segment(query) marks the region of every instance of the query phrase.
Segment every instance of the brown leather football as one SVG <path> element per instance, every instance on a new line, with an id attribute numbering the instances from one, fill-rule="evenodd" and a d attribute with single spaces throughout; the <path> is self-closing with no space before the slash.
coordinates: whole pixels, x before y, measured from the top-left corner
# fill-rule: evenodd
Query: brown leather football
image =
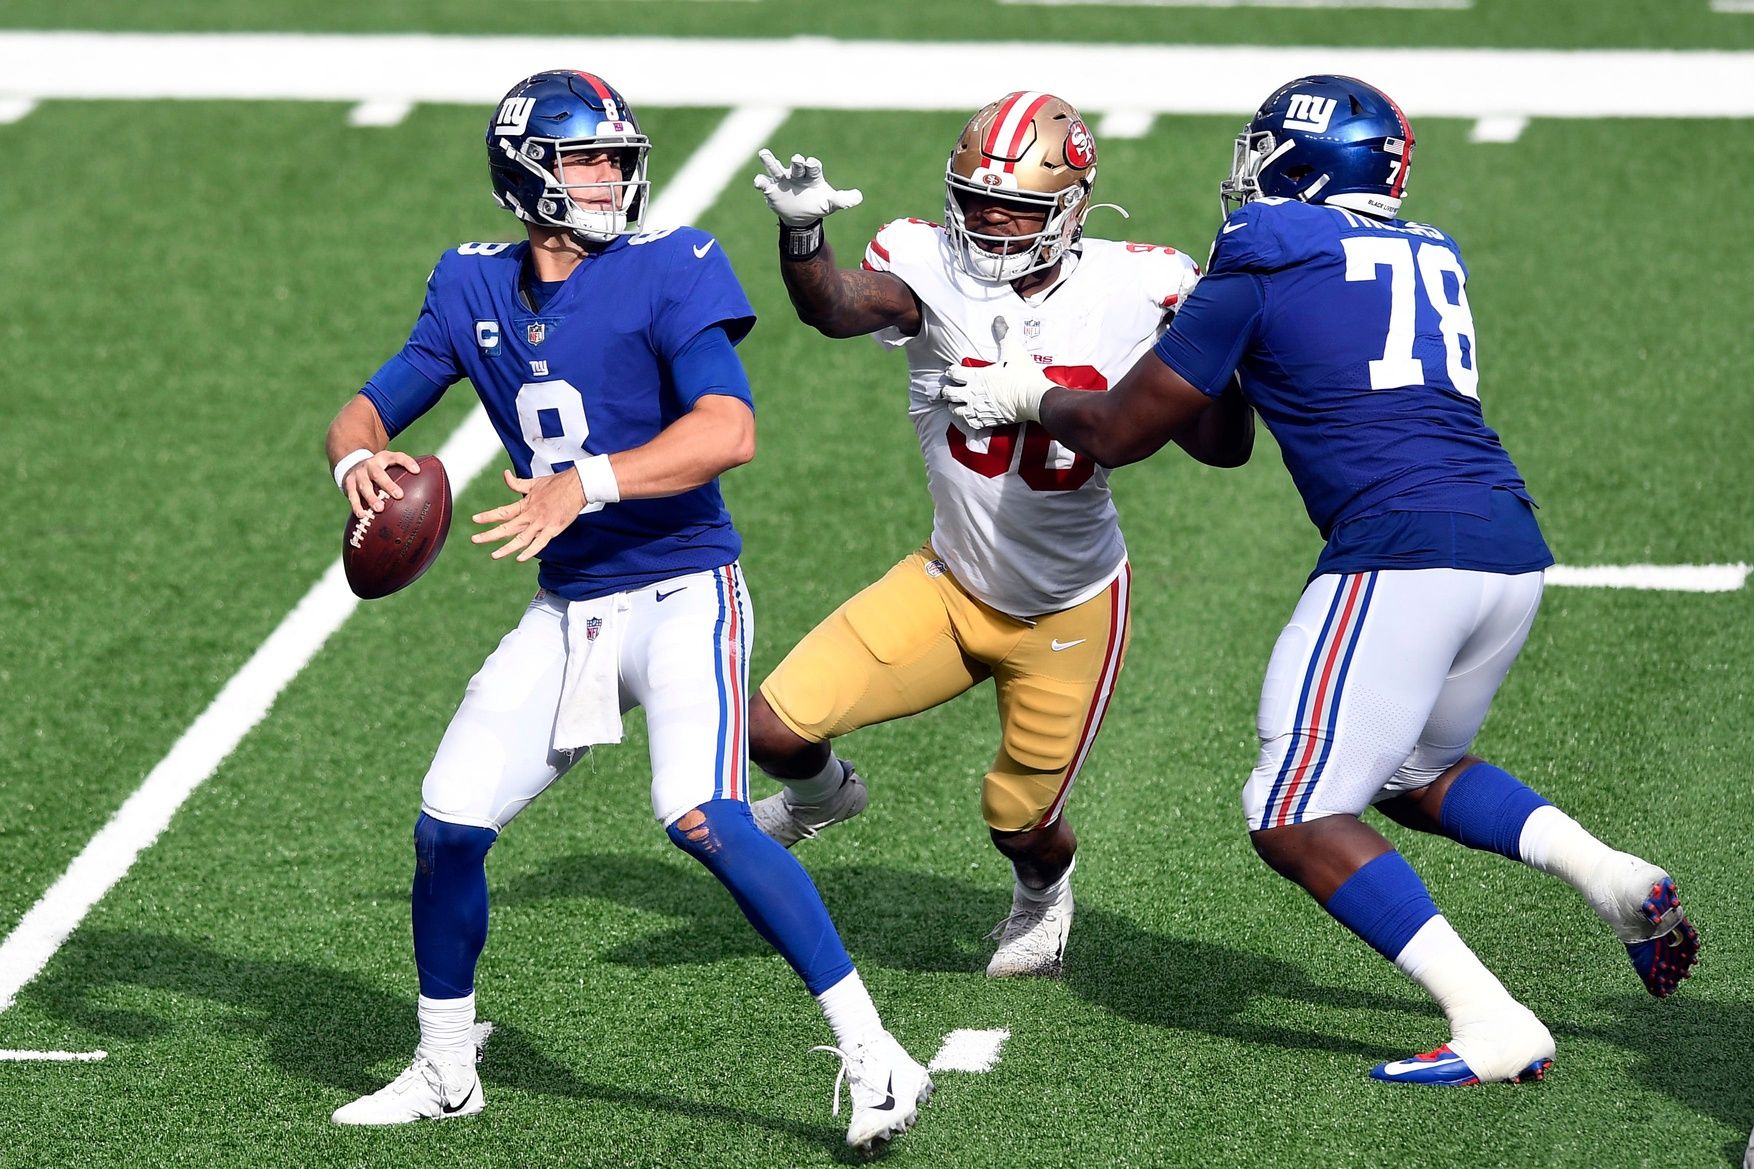
<path id="1" fill-rule="evenodd" d="M 343 534 L 342 557 L 347 582 L 356 595 L 367 600 L 387 596 L 413 583 L 435 561 L 448 533 L 453 505 L 448 477 L 439 458 L 430 455 L 418 458 L 419 475 L 397 465 L 388 472 L 403 490 L 403 497 L 397 500 L 380 491 L 386 507 L 380 512 L 370 512 L 361 520 L 349 513 Z"/>

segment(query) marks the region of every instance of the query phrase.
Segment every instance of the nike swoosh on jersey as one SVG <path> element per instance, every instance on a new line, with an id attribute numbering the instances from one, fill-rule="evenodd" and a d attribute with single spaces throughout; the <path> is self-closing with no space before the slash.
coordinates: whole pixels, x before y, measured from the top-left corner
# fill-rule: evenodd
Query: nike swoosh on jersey
<path id="1" fill-rule="evenodd" d="M 1051 649 L 1055 652 L 1059 652 L 1084 643 L 1087 639 L 1079 639 L 1067 642 L 1062 642 L 1056 639 L 1051 642 Z"/>
<path id="2" fill-rule="evenodd" d="M 655 592 L 655 601 L 661 602 L 681 591 L 685 590 L 687 586 L 682 586 L 667 592 Z"/>
<path id="3" fill-rule="evenodd" d="M 1248 226 L 1247 221 L 1241 221 L 1224 225 L 1220 234 L 1228 234 L 1234 231 Z"/>
<path id="4" fill-rule="evenodd" d="M 1387 1075 L 1398 1075 L 1414 1071 L 1444 1068 L 1454 1065 L 1465 1065 L 1465 1061 L 1459 1056 L 1441 1060 L 1423 1060 L 1415 1058 L 1397 1061 L 1383 1065 L 1383 1072 Z"/>
<path id="5" fill-rule="evenodd" d="M 692 249 L 694 255 L 698 258 L 703 258 L 709 252 L 716 242 L 716 239 L 709 239 L 704 245 L 694 246 Z"/>

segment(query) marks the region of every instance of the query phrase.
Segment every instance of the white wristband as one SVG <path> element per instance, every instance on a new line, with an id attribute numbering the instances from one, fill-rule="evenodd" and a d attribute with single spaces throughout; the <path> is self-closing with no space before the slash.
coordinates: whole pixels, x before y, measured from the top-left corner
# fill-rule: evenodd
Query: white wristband
<path id="1" fill-rule="evenodd" d="M 619 502 L 621 498 L 619 485 L 608 455 L 596 455 L 580 460 L 574 464 L 584 492 L 587 510 L 593 510 L 604 504 Z"/>
<path id="2" fill-rule="evenodd" d="M 362 448 L 353 451 L 341 458 L 335 465 L 333 474 L 338 490 L 345 492 L 343 482 L 347 474 L 360 463 L 372 457 L 375 452 Z"/>

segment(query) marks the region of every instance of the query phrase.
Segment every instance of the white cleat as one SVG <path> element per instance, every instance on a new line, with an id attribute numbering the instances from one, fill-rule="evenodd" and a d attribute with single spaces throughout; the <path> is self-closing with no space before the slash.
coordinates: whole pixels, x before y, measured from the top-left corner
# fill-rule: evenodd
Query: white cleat
<path id="1" fill-rule="evenodd" d="M 758 826 L 769 836 L 789 849 L 799 841 L 816 836 L 822 829 L 854 817 L 864 810 L 868 802 L 868 791 L 863 781 L 850 764 L 842 760 L 843 776 L 841 785 L 824 800 L 814 804 L 796 802 L 789 787 L 751 804 L 751 811 Z"/>
<path id="2" fill-rule="evenodd" d="M 473 1059 L 467 1052 L 460 1058 L 445 1056 L 435 1059 L 417 1049 L 413 1062 L 390 1085 L 336 1109 L 331 1118 L 335 1124 L 361 1126 L 382 1126 L 402 1124 L 424 1119 L 445 1119 L 481 1113 L 486 1101 L 476 1068 L 492 1024 L 484 1023 L 475 1025 Z"/>
<path id="3" fill-rule="evenodd" d="M 845 1049 L 824 1045 L 811 1049 L 836 1054 L 843 1060 L 834 1085 L 834 1116 L 840 1112 L 840 1089 L 844 1079 L 850 1089 L 853 1108 L 845 1142 L 851 1147 L 867 1151 L 909 1129 L 917 1120 L 919 1106 L 927 1101 L 935 1088 L 926 1068 L 914 1060 L 888 1031 L 881 1031 L 873 1038 Z"/>
<path id="4" fill-rule="evenodd" d="M 990 936 L 997 938 L 999 944 L 987 968 L 988 977 L 1058 977 L 1062 971 L 1064 954 L 1074 914 L 1074 903 L 1070 880 L 1075 861 L 1056 884 L 1053 895 L 1044 901 L 1030 897 L 1020 881 L 1015 884 L 1011 913 L 995 927 Z"/>

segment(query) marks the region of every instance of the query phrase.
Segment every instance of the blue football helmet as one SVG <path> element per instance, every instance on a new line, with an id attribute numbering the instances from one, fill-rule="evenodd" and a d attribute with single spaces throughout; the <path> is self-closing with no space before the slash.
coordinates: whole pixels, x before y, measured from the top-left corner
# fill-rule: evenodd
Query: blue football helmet
<path id="1" fill-rule="evenodd" d="M 604 243 L 636 230 L 648 201 L 647 158 L 651 147 L 630 107 L 616 90 L 594 74 L 571 70 L 550 70 L 533 75 L 513 87 L 497 106 L 486 136 L 495 201 L 525 221 L 568 230 L 586 241 Z M 612 149 L 620 172 L 620 180 L 571 186 L 562 183 L 559 165 L 561 154 Z M 572 194 L 582 188 L 607 189 L 608 200 L 575 200 Z"/>
<path id="2" fill-rule="evenodd" d="M 1220 186 L 1225 215 L 1260 196 L 1334 205 L 1378 218 L 1395 219 L 1405 191 L 1414 148 L 1412 128 L 1398 106 L 1385 93 L 1357 79 L 1335 75 L 1317 75 L 1297 79 L 1275 90 L 1236 139 L 1231 174 Z"/>

